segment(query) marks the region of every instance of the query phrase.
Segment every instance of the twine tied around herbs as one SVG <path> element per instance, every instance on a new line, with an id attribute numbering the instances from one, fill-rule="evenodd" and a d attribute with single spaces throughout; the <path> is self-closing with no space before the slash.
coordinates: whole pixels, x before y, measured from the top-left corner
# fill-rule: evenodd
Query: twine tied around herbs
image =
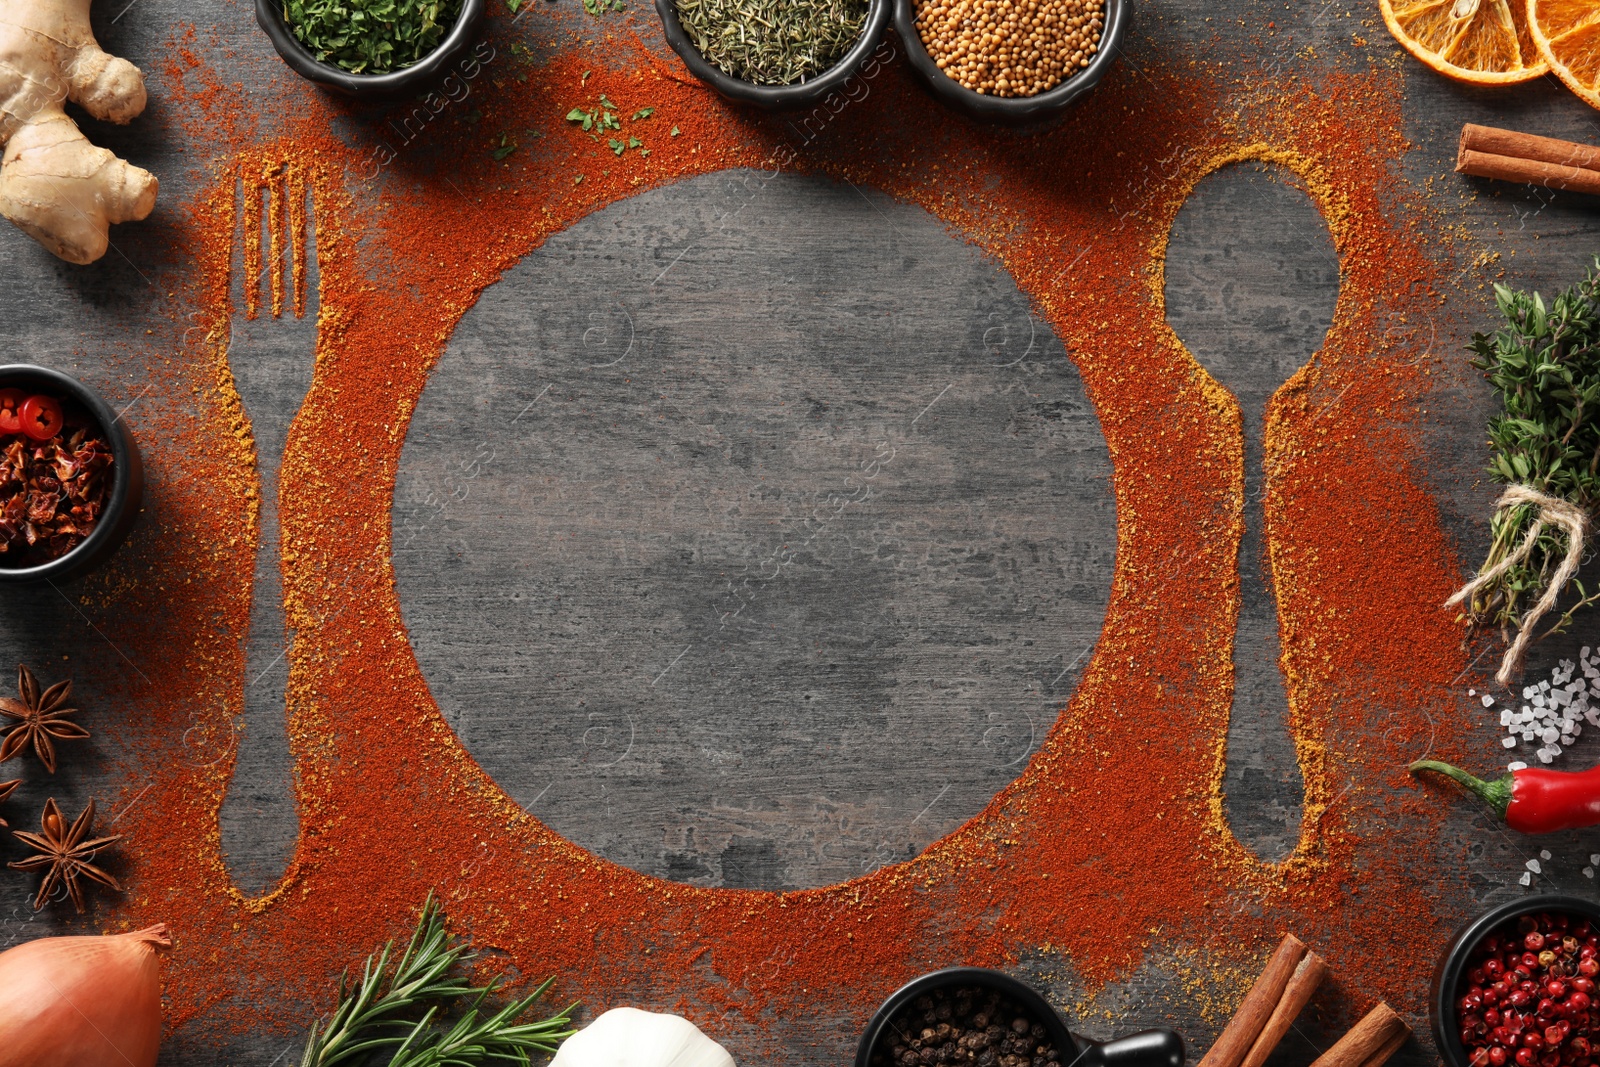
<path id="1" fill-rule="evenodd" d="M 1507 650 L 1495 677 L 1498 684 L 1508 687 L 1521 668 L 1528 646 L 1533 642 L 1538 621 L 1554 607 L 1563 589 L 1579 568 L 1584 554 L 1589 518 L 1586 512 L 1572 503 L 1522 484 L 1508 486 L 1496 504 L 1497 510 L 1529 504 L 1538 508 L 1532 523 L 1515 550 L 1490 568 L 1481 572 L 1446 601 L 1446 608 L 1466 603 L 1470 611 L 1471 598 L 1490 585 L 1504 572 L 1528 559 L 1547 525 L 1560 528 L 1567 535 L 1567 552 L 1538 601 L 1522 616 L 1516 636 Z"/>

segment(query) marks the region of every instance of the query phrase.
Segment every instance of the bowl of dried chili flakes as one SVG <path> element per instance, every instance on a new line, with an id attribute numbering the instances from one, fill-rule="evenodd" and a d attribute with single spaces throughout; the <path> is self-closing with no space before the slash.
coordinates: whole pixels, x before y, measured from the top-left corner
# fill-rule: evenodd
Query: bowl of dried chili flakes
<path id="1" fill-rule="evenodd" d="M 67 374 L 31 364 L 0 365 L 0 584 L 71 578 L 97 565 L 121 544 L 139 513 L 144 485 L 142 459 L 127 425 L 97 393 Z"/>

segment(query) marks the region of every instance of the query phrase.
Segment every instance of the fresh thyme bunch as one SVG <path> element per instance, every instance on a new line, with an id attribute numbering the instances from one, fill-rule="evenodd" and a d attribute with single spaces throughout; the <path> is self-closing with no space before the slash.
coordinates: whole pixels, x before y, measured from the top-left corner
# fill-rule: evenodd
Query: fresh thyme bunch
<path id="1" fill-rule="evenodd" d="M 357 74 L 382 74 L 413 65 L 436 48 L 459 14 L 461 0 L 283 0 L 283 17 L 298 41 L 318 59 Z"/>
<path id="2" fill-rule="evenodd" d="M 1600 260 L 1598 256 L 1584 279 L 1556 296 L 1547 309 L 1540 295 L 1496 286 L 1497 305 L 1506 322 L 1495 334 L 1474 334 L 1471 344 L 1473 363 L 1500 392 L 1504 410 L 1489 421 L 1489 437 L 1494 453 L 1488 471 L 1510 487 L 1499 502 L 1491 526 L 1491 547 L 1479 574 L 1449 602 L 1466 605 L 1464 614 L 1473 626 L 1499 626 L 1507 635 L 1516 632 L 1496 678 L 1510 685 L 1538 625 L 1570 582 L 1579 597 L 1544 633 L 1562 631 L 1579 609 L 1600 597 L 1588 594 L 1576 577 L 1589 524 L 1600 501 Z"/>
<path id="3" fill-rule="evenodd" d="M 390 972 L 388 964 L 394 948 L 393 940 L 366 960 L 361 978 L 354 989 L 348 988 L 348 973 L 341 980 L 337 1004 L 332 1015 L 312 1027 L 302 1058 L 302 1067 L 331 1067 L 346 1062 L 365 1063 L 370 1055 L 393 1048 L 389 1067 L 437 1067 L 480 1064 L 495 1061 L 527 1065 L 530 1052 L 551 1052 L 573 1032 L 568 1028 L 575 1005 L 543 1020 L 518 1023 L 554 981 L 550 978 L 526 997 L 486 1014 L 482 1004 L 501 984 L 499 975 L 481 988 L 450 972 L 477 959 L 468 941 L 451 939 L 446 930 L 444 913 L 430 892 L 408 947 Z M 445 1031 L 434 1025 L 447 1001 L 472 994 L 471 1007 L 453 1027 Z M 425 1008 L 420 1019 L 408 1018 L 408 1009 Z"/>

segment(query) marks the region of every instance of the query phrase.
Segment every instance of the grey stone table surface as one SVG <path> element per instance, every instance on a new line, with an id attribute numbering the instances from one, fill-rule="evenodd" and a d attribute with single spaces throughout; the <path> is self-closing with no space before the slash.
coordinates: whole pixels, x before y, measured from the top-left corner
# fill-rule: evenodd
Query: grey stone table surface
<path id="1" fill-rule="evenodd" d="M 553 237 L 488 290 L 457 328 L 419 404 L 403 452 L 394 505 L 395 563 L 405 624 L 436 701 L 473 756 L 522 806 L 575 843 L 643 873 L 696 885 L 775 889 L 828 885 L 913 855 L 978 812 L 1027 762 L 1094 648 L 1110 592 L 1117 528 L 1107 447 L 1071 357 L 1004 270 L 922 210 L 871 190 L 788 174 L 770 180 L 739 172 L 703 176 L 619 202 Z M 1287 173 L 1251 164 L 1205 178 L 1177 218 L 1166 268 L 1167 315 L 1177 333 L 1244 409 L 1248 471 L 1259 470 L 1265 399 L 1316 350 L 1331 317 L 1340 274 L 1328 228 Z M 89 268 L 59 263 L 11 227 L 0 227 L 0 335 L 12 359 L 58 365 L 103 390 L 139 434 L 161 434 L 163 416 L 195 400 L 150 393 L 147 370 L 101 344 L 139 335 L 159 296 L 141 266 L 165 253 L 159 216 L 115 231 L 115 251 Z M 1234 832 L 1264 859 L 1286 855 L 1298 826 L 1301 787 L 1286 726 L 1273 595 L 1261 569 L 1259 515 L 1248 509 L 1225 805 Z M 1135 66 L 1179 54 L 1243 63 L 1348 48 L 1353 33 L 1390 46 L 1373 3 L 1163 0 L 1139 3 L 1124 61 Z M 220 827 L 238 885 L 254 893 L 278 878 L 296 837 L 278 647 L 253 643 L 238 765 Z M 1453 85 L 1406 61 L 1406 175 L 1420 183 L 1448 173 L 1461 121 L 1484 121 L 1587 141 L 1596 138 L 1598 116 L 1549 78 L 1494 94 Z M 1593 202 L 1576 195 L 1475 182 L 1456 220 L 1501 258 L 1508 282 L 1551 290 L 1572 280 L 1596 251 Z M 95 26 L 108 50 L 158 71 L 191 22 L 268 110 L 285 78 L 245 3 L 96 5 Z M 70 586 L 0 593 L 0 663 L 62 664 L 149 622 L 99 613 Z M 307 387 L 311 347 L 306 325 L 239 324 L 228 355 L 265 454 L 273 452 Z M 1465 558 L 1480 553 L 1493 488 L 1477 476 L 1490 397 L 1483 387 L 1443 414 L 1425 446 L 1442 513 Z M 88 123 L 92 138 L 162 175 L 164 205 L 190 197 L 215 146 L 195 141 L 169 121 L 157 92 L 144 119 L 124 129 Z M 1479 904 L 1517 893 L 1525 854 L 1463 807 L 1449 831 L 1467 842 Z M 66 912 L 30 909 L 28 879 L 0 871 L 0 946 L 65 927 Z M 178 1037 L 162 1063 L 282 1063 L 282 1036 L 242 1039 L 224 1051 Z M 537 414 L 554 433 L 521 435 L 506 398 L 583 378 L 592 405 L 550 402 Z M 811 500 L 869 460 L 881 474 L 869 493 L 822 525 L 803 525 Z M 1600 835 L 1572 834 L 1547 866 L 1552 885 L 1593 890 L 1576 872 Z M 55 793 L 75 806 L 95 793 L 95 755 L 72 749 Z M 451 471 L 491 469 L 439 522 L 424 518 Z M 674 407 L 640 420 L 639 376 L 672 380 Z M 268 556 L 253 617 L 264 632 L 281 609 Z M 1104 996 L 1132 1019 L 1152 978 L 1139 975 Z M 539 5 L 551 26 L 583 26 L 578 0 Z M 1584 641 L 1583 631 L 1539 649 L 1531 668 L 1539 672 Z M 886 429 L 938 417 L 939 433 L 897 445 Z M 160 523 L 163 483 L 181 471 L 151 470 L 149 523 Z M 664 283 L 648 249 L 690 246 Z M 1306 1063 L 1314 1038 L 1296 1034 L 1273 1062 Z M 654 15 L 640 4 L 622 17 L 655 42 Z M 44 788 L 30 781 L 13 810 L 36 810 Z M 777 582 L 771 579 L 775 548 L 798 543 Z M 1592 735 L 1567 758 L 1577 766 L 1600 751 Z M 1198 1016 L 1180 1020 L 1202 1044 L 1211 1036 Z M 755 179 L 766 193 L 734 211 Z M 571 291 L 605 295 L 573 310 Z M 1484 758 L 1502 758 L 1486 725 Z"/>

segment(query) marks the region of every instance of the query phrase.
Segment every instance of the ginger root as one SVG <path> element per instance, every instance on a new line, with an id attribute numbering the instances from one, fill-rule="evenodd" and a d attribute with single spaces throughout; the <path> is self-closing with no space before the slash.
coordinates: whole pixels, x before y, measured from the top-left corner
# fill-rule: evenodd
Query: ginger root
<path id="1" fill-rule="evenodd" d="M 144 110 L 146 95 L 141 71 L 131 63 L 100 50 L 89 23 L 90 0 L 0 0 L 0 142 L 6 147 L 0 163 L 0 213 L 60 258 L 79 264 L 94 262 L 107 251 L 109 224 L 144 219 L 153 208 L 158 189 L 157 177 L 90 143 L 63 109 L 68 99 L 96 118 L 125 124 Z"/>

